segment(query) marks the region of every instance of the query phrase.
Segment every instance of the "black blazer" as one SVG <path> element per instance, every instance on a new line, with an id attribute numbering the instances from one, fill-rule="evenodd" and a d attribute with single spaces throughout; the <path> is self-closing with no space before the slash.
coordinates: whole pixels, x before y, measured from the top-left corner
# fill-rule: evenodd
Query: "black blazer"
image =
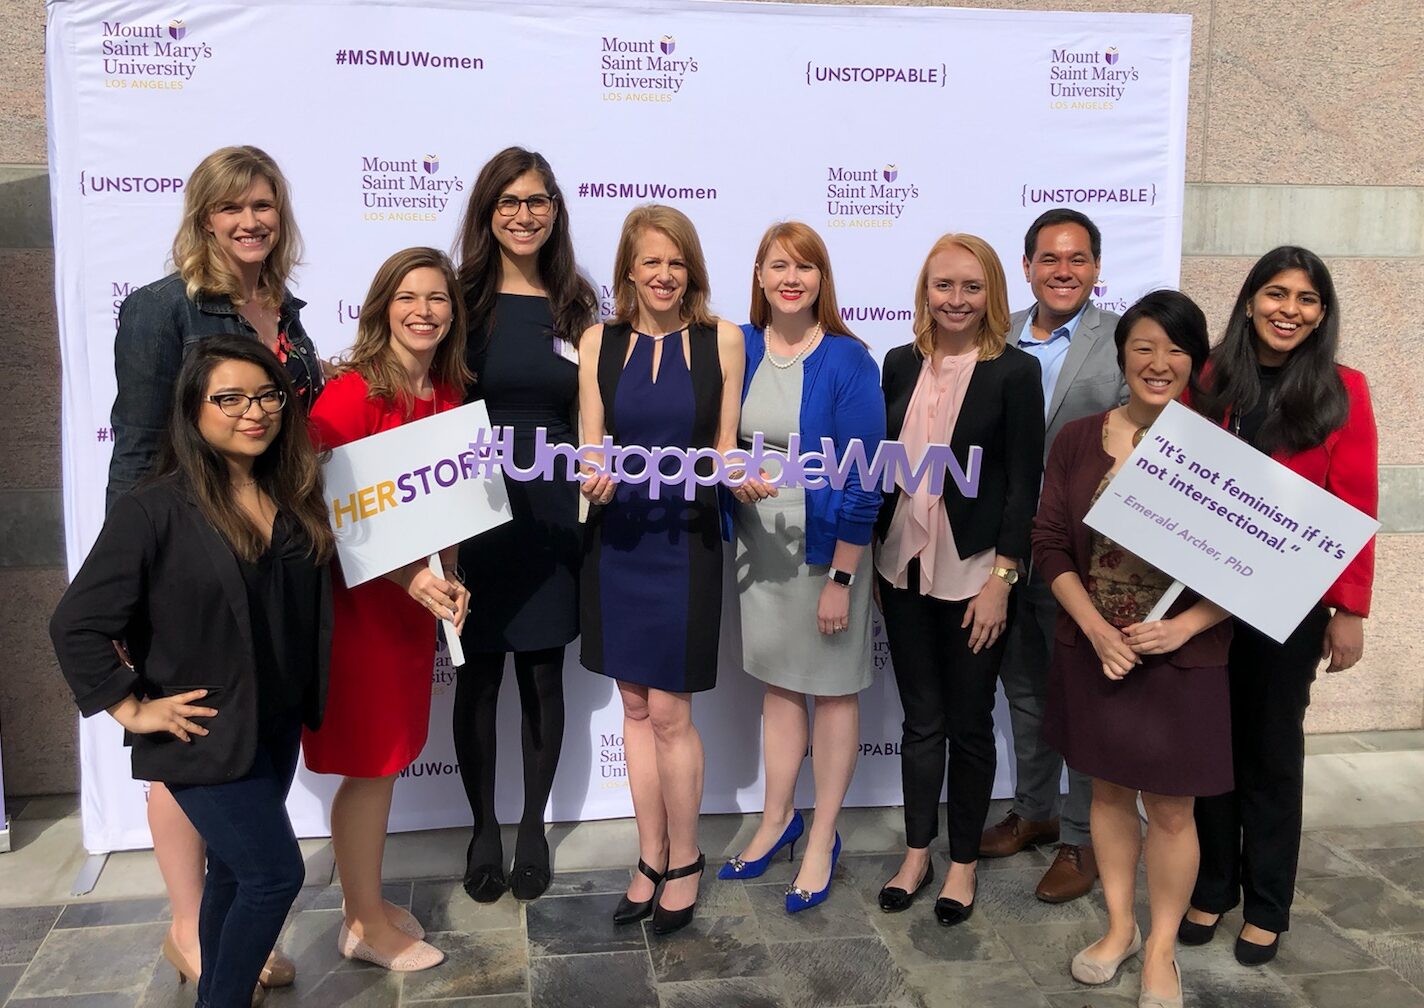
<path id="1" fill-rule="evenodd" d="M 963 463 L 971 446 L 978 445 L 983 449 L 977 498 L 964 498 L 947 480 L 943 499 L 961 559 L 993 547 L 997 553 L 1027 562 L 1030 555 L 1030 535 L 1039 492 L 1043 461 L 1044 411 L 1040 368 L 1035 357 L 1008 345 L 998 358 L 977 361 L 950 442 L 954 455 Z M 921 372 L 923 358 L 911 343 L 889 351 L 882 367 L 882 386 L 887 412 L 887 439 L 899 439 L 909 404 Z M 880 541 L 885 537 L 901 494 L 899 488 L 886 495 L 875 526 Z"/>
<path id="2" fill-rule="evenodd" d="M 146 699 L 202 688 L 209 694 L 197 704 L 217 709 L 217 716 L 201 721 L 210 733 L 185 743 L 166 732 L 129 736 L 135 778 L 177 784 L 216 784 L 240 778 L 251 769 L 259 736 L 256 661 L 246 587 L 234 553 L 176 481 L 164 478 L 117 499 L 92 549 L 52 616 L 49 628 L 60 666 L 84 717 L 103 711 L 130 695 Z M 315 686 L 302 717 L 311 728 L 319 726 L 325 701 L 332 624 L 329 564 L 321 566 Z M 121 663 L 112 645 L 113 640 L 125 640 L 135 669 Z"/>

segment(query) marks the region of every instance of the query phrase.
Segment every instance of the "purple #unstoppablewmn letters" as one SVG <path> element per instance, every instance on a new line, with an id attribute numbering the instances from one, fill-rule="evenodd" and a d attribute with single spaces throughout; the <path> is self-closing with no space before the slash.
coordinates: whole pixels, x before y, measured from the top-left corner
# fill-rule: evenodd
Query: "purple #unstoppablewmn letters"
<path id="1" fill-rule="evenodd" d="M 820 448 L 802 451 L 800 434 L 791 433 L 786 451 L 768 449 L 760 431 L 752 436 L 750 449 L 733 449 L 725 453 L 709 448 L 649 447 L 615 444 L 609 435 L 599 444 L 574 445 L 549 442 L 546 427 L 536 430 L 534 459 L 527 468 L 514 463 L 513 428 L 497 428 L 492 440 L 484 430 L 470 448 L 489 467 L 493 458 L 508 478 L 520 482 L 561 478 L 582 480 L 606 471 L 617 481 L 635 484 L 648 483 L 651 499 L 660 499 L 663 487 L 681 488 L 684 500 L 693 500 L 698 486 L 741 486 L 751 474 L 761 473 L 768 483 L 778 487 L 843 489 L 853 471 L 863 486 L 892 492 L 897 486 L 913 493 L 925 484 L 932 494 L 942 494 L 947 471 L 962 497 L 977 497 L 982 454 L 981 446 L 970 446 L 963 466 L 948 445 L 932 444 L 917 462 L 911 462 L 903 442 L 881 441 L 869 459 L 863 441 L 853 438 L 838 458 L 832 438 L 820 438 Z M 564 462 L 562 473 L 555 473 L 556 459 Z M 589 474 L 579 472 L 580 465 L 589 467 Z"/>

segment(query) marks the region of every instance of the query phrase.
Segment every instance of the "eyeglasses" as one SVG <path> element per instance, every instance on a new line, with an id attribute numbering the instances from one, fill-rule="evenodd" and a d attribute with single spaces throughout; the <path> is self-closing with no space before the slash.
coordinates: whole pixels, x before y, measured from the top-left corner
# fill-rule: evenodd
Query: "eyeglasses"
<path id="1" fill-rule="evenodd" d="M 521 204 L 525 205 L 534 217 L 545 217 L 550 214 L 556 197 L 544 194 L 536 194 L 523 198 L 518 198 L 511 195 L 503 195 L 498 198 L 495 204 L 496 211 L 503 217 L 514 217 L 518 212 Z"/>
<path id="2" fill-rule="evenodd" d="M 278 413 L 285 407 L 286 394 L 283 390 L 273 389 L 254 396 L 238 393 L 223 393 L 205 397 L 206 401 L 213 403 L 228 417 L 236 418 L 241 417 L 247 413 L 252 403 L 257 403 L 262 412 L 269 415 Z"/>

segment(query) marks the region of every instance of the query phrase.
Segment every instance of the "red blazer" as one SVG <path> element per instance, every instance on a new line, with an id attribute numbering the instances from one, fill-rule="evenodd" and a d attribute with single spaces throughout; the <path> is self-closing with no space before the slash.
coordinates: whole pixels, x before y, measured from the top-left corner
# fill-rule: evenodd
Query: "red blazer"
<path id="1" fill-rule="evenodd" d="M 1349 405 L 1346 423 L 1326 437 L 1322 444 L 1295 454 L 1277 451 L 1272 458 L 1371 517 L 1378 515 L 1377 431 L 1366 379 L 1360 371 L 1336 364 L 1347 393 Z M 1323 604 L 1363 616 L 1369 616 L 1374 568 L 1375 538 L 1371 538 L 1322 597 Z M 1229 414 L 1222 425 L 1229 424 Z"/>

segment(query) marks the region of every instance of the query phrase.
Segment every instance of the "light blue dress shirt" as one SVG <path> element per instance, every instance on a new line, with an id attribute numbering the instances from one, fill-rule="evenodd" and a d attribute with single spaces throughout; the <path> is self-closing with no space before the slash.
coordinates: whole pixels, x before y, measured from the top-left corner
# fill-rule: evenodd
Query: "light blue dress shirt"
<path id="1" fill-rule="evenodd" d="M 1039 341 L 1032 335 L 1032 327 L 1037 311 L 1037 306 L 1028 314 L 1016 345 L 1036 358 L 1040 366 L 1044 400 L 1045 418 L 1047 418 L 1054 389 L 1073 336 L 1087 306 L 1087 302 L 1072 319 L 1051 332 L 1047 340 Z"/>

